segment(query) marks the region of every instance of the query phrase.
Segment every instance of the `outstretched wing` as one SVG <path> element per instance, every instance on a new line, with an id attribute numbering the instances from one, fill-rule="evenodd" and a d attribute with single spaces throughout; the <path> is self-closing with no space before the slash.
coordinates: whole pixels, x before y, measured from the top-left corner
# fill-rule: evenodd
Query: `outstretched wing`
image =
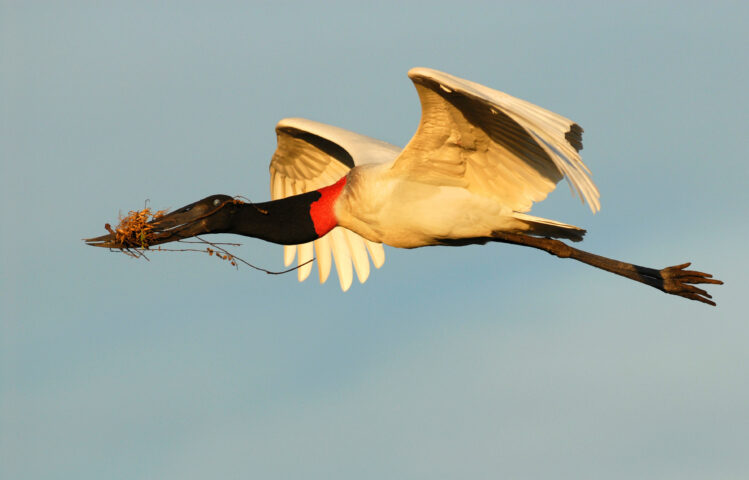
<path id="1" fill-rule="evenodd" d="M 278 145 L 270 164 L 271 186 L 271 199 L 278 199 L 318 189 L 333 184 L 355 166 L 364 164 L 390 162 L 400 153 L 401 149 L 384 142 L 336 127 L 300 118 L 288 118 L 280 121 L 276 127 Z M 327 280 L 334 260 L 342 290 L 346 291 L 351 286 L 354 269 L 360 282 L 365 282 L 370 272 L 368 253 L 377 269 L 384 263 L 385 256 L 382 244 L 371 242 L 347 229 L 337 227 L 321 238 L 307 244 L 284 247 L 284 261 L 287 266 L 291 264 L 298 252 L 299 265 L 308 262 L 316 254 L 321 284 Z M 308 263 L 298 269 L 299 282 L 305 280 L 311 272 L 312 264 Z"/>
<path id="2" fill-rule="evenodd" d="M 563 176 L 594 213 L 600 209 L 599 194 L 590 177 L 590 171 L 582 162 L 578 151 L 582 149 L 582 128 L 571 120 L 527 102 L 481 85 L 430 69 L 414 68 L 408 72 L 419 94 L 422 107 L 422 116 L 417 132 L 394 163 L 393 168 L 415 181 L 440 185 L 462 186 L 479 195 L 495 198 L 516 212 L 528 212 L 534 202 L 543 201 Z"/>

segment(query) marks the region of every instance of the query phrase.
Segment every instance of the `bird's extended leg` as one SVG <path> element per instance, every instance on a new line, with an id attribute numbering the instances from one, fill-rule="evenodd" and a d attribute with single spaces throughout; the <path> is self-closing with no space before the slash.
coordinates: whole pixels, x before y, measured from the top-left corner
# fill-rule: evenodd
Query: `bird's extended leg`
<path id="1" fill-rule="evenodd" d="M 511 244 L 522 245 L 540 249 L 561 258 L 571 258 L 587 264 L 631 279 L 649 285 L 666 293 L 680 296 L 715 306 L 716 304 L 705 290 L 695 286 L 695 284 L 723 284 L 721 280 L 713 279 L 711 274 L 689 270 L 685 270 L 691 263 L 686 263 L 664 268 L 660 270 L 636 265 L 589 253 L 572 247 L 558 240 L 547 238 L 541 238 L 520 234 L 504 232 L 494 232 L 492 236 L 493 240 Z"/>

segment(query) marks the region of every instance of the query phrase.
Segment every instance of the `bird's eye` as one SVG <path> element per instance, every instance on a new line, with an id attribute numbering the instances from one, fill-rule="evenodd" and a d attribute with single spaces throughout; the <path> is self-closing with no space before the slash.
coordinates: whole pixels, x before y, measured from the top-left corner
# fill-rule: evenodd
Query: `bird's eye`
<path id="1" fill-rule="evenodd" d="M 213 205 L 215 206 L 219 206 L 221 202 L 221 200 L 217 198 L 213 200 Z"/>

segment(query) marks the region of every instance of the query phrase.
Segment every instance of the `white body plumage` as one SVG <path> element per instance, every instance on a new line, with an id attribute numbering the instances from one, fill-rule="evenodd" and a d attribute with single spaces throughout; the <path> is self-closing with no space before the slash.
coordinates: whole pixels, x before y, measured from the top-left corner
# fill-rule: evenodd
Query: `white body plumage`
<path id="1" fill-rule="evenodd" d="M 511 209 L 492 198 L 476 195 L 462 187 L 432 185 L 401 178 L 391 173 L 390 164 L 358 166 L 348 174 L 346 186 L 336 204 L 335 213 L 341 226 L 357 233 L 370 241 L 401 248 L 413 248 L 438 244 L 447 239 L 489 237 L 494 230 L 525 230 L 523 223 L 516 220 Z"/>

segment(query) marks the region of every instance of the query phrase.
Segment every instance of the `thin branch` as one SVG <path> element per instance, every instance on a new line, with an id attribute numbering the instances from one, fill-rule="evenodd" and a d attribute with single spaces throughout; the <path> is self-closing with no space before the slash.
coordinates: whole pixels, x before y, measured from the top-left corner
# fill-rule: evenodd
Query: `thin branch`
<path id="1" fill-rule="evenodd" d="M 194 237 L 197 238 L 205 243 L 210 245 L 223 252 L 233 258 L 256 270 L 265 272 L 266 274 L 275 275 L 279 275 L 291 272 L 300 268 L 314 261 L 315 259 L 314 257 L 308 261 L 291 268 L 281 271 L 273 271 L 262 268 L 254 265 L 232 254 L 226 250 L 219 246 L 221 244 L 216 244 L 208 241 L 204 239 L 199 236 Z"/>
<path id="2" fill-rule="evenodd" d="M 199 236 L 195 236 L 199 241 L 189 240 L 179 240 L 178 243 L 193 244 L 202 244 L 209 245 L 225 255 L 216 254 L 218 257 L 231 262 L 232 266 L 238 269 L 238 266 L 235 260 L 240 262 L 253 269 L 264 272 L 270 275 L 279 275 L 289 273 L 315 261 L 315 257 L 303 263 L 291 268 L 280 271 L 273 271 L 254 265 L 223 248 L 225 246 L 242 246 L 238 243 L 218 242 L 211 242 Z M 110 252 L 117 252 L 122 253 L 133 258 L 143 258 L 150 262 L 150 259 L 145 255 L 144 250 L 164 252 L 196 252 L 213 254 L 215 252 L 210 248 L 205 249 L 191 248 L 183 248 L 179 249 L 169 248 L 163 248 L 159 246 L 154 249 L 150 249 L 139 247 L 110 248 Z"/>

